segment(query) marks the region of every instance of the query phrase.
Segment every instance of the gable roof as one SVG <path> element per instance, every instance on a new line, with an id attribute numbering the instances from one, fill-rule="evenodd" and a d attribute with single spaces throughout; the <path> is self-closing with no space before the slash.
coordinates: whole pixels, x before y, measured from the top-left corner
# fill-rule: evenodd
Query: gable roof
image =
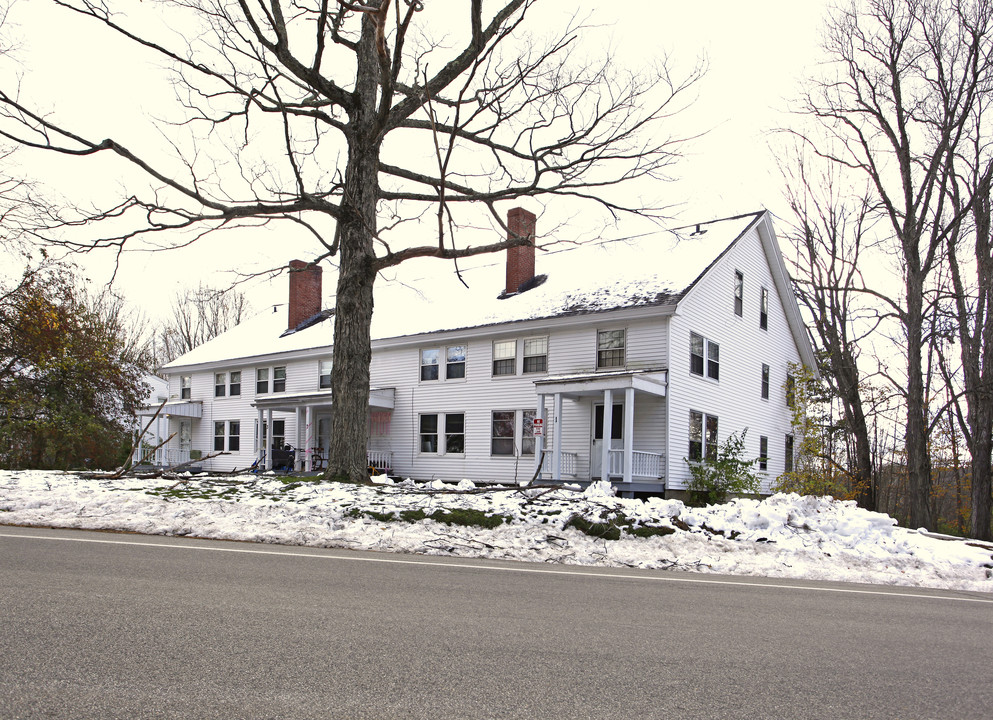
<path id="1" fill-rule="evenodd" d="M 373 340 L 387 340 L 445 331 L 451 331 L 640 307 L 673 307 L 736 242 L 758 223 L 772 271 L 785 273 L 767 212 L 760 211 L 635 238 L 573 245 L 562 243 L 538 247 L 535 267 L 544 280 L 531 289 L 506 298 L 497 297 L 504 284 L 505 258 L 503 253 L 479 257 L 455 274 L 451 264 L 428 258 L 407 262 L 394 277 L 377 278 L 372 329 Z M 164 366 L 167 370 L 246 358 L 331 348 L 333 323 L 326 319 L 299 331 L 285 335 L 286 306 L 274 306 Z M 787 277 L 776 285 L 782 295 L 795 306 Z M 794 338 L 807 343 L 802 323 L 794 331 Z"/>

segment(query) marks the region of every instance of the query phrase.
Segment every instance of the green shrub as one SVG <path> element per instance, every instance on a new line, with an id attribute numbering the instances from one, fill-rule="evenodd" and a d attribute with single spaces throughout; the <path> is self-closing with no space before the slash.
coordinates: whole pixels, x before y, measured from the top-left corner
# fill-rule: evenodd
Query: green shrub
<path id="1" fill-rule="evenodd" d="M 733 432 L 719 448 L 716 458 L 693 462 L 686 460 L 690 467 L 691 478 L 687 485 L 691 505 L 718 504 L 726 502 L 729 494 L 753 494 L 759 491 L 759 478 L 750 470 L 757 460 L 743 460 L 746 429 L 739 435 Z"/>

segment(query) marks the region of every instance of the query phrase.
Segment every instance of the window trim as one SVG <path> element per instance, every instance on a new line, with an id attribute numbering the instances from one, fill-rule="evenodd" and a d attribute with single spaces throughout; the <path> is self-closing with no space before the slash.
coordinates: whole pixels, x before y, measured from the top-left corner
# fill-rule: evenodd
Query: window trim
<path id="1" fill-rule="evenodd" d="M 596 332 L 596 370 L 608 370 L 622 369 L 626 367 L 627 357 L 626 351 L 627 347 L 627 328 L 611 328 L 609 329 L 598 329 Z M 621 343 L 620 348 L 610 347 L 602 347 L 602 337 L 607 335 L 614 336 L 619 335 Z M 608 365 L 604 360 L 604 354 L 612 354 L 620 352 L 620 362 L 615 362 L 611 361 Z"/>

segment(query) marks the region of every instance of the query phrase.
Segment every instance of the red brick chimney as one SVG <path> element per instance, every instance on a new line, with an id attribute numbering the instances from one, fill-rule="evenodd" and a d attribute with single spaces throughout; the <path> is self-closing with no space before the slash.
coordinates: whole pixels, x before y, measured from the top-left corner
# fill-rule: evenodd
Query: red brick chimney
<path id="1" fill-rule="evenodd" d="M 322 268 L 318 265 L 311 265 L 299 260 L 292 260 L 289 264 L 289 291 L 288 330 L 294 330 L 304 321 L 321 312 L 322 308 Z"/>
<path id="2" fill-rule="evenodd" d="M 508 213 L 508 241 L 521 237 L 529 237 L 529 242 L 525 245 L 508 248 L 507 254 L 505 294 L 509 295 L 517 293 L 521 285 L 535 277 L 535 238 L 536 216 L 532 213 L 519 207 L 511 209 Z"/>

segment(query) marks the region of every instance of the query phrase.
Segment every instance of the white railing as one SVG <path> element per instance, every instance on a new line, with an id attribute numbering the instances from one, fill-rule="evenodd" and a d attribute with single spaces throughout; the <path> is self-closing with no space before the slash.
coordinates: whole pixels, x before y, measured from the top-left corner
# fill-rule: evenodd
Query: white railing
<path id="1" fill-rule="evenodd" d="M 155 465 L 162 467 L 171 467 L 184 464 L 189 463 L 191 459 L 190 455 L 191 451 L 187 449 L 158 448 L 155 452 L 155 457 L 154 459 Z"/>
<path id="2" fill-rule="evenodd" d="M 560 468 L 561 475 L 566 476 L 575 476 L 577 473 L 578 457 L 578 453 L 568 452 L 562 452 L 560 456 L 561 467 Z M 541 477 L 546 480 L 554 478 L 554 455 L 553 451 L 549 450 L 544 453 L 542 472 Z"/>
<path id="3" fill-rule="evenodd" d="M 367 459 L 370 466 L 380 469 L 387 470 L 392 470 L 392 451 L 367 451 Z"/>
<path id="4" fill-rule="evenodd" d="M 664 454 L 639 451 L 632 451 L 632 477 L 660 479 L 665 476 L 665 458 Z M 624 476 L 624 450 L 613 450 L 609 450 L 609 471 L 611 476 Z"/>

